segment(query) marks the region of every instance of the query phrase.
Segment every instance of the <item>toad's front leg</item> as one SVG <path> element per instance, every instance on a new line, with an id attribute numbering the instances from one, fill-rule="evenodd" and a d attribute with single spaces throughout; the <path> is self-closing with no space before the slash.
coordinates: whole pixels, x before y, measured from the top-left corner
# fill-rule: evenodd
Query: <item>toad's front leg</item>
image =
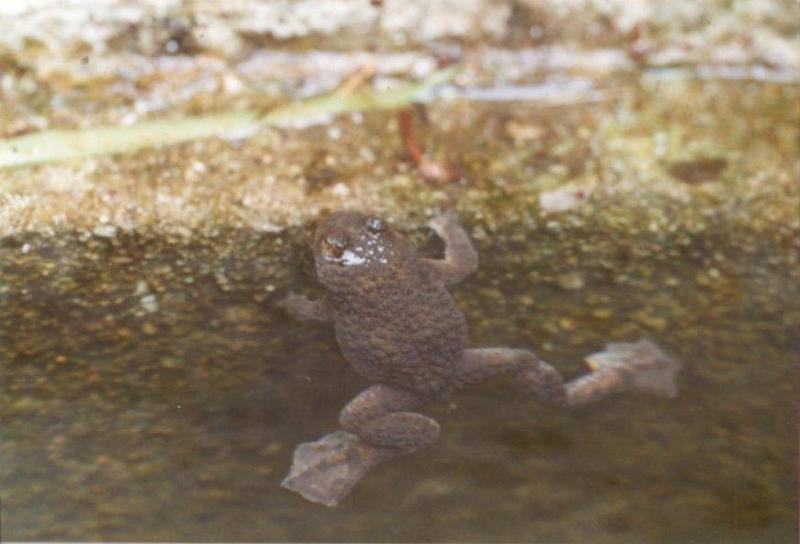
<path id="1" fill-rule="evenodd" d="M 432 418 L 410 411 L 424 403 L 423 399 L 411 393 L 386 385 L 379 384 L 368 388 L 352 400 L 340 413 L 340 424 L 344 430 L 332 433 L 315 442 L 305 443 L 296 448 L 289 476 L 281 483 L 284 487 L 299 493 L 309 500 L 331 506 L 337 505 L 369 470 L 384 460 L 424 449 L 437 441 L 440 431 L 439 426 Z"/>
<path id="2" fill-rule="evenodd" d="M 329 322 L 331 318 L 330 311 L 325 299 L 312 300 L 304 295 L 299 295 L 291 292 L 275 305 L 284 309 L 295 319 L 302 321 L 308 321 Z"/>
<path id="3" fill-rule="evenodd" d="M 424 259 L 424 261 L 445 284 L 453 285 L 478 269 L 478 255 L 466 232 L 459 222 L 455 212 L 450 210 L 432 219 L 427 225 L 445 242 L 445 254 L 444 259 Z"/>

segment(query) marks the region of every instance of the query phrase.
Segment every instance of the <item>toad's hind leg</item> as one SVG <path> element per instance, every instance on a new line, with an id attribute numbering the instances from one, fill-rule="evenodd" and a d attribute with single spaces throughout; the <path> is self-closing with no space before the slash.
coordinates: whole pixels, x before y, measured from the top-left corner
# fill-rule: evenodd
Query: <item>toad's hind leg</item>
<path id="1" fill-rule="evenodd" d="M 676 395 L 675 376 L 681 365 L 663 353 L 657 346 L 645 340 L 634 343 L 611 343 L 601 352 L 590 355 L 586 359 L 592 371 L 564 385 L 559 372 L 528 350 L 501 348 L 473 349 L 464 351 L 458 369 L 456 379 L 459 386 L 469 385 L 505 373 L 513 373 L 518 386 L 527 393 L 533 394 L 545 403 L 578 406 L 604 398 L 614 393 L 631 390 L 642 391 L 663 396 L 672 396 Z"/>
<path id="2" fill-rule="evenodd" d="M 342 428 L 357 436 L 369 445 L 386 449 L 395 454 L 411 453 L 428 447 L 438 439 L 440 428 L 436 421 L 424 415 L 409 411 L 422 404 L 422 398 L 409 392 L 385 385 L 380 384 L 368 388 L 352 400 L 341 412 L 339 421 Z"/>
<path id="3" fill-rule="evenodd" d="M 533 353 L 527 350 L 506 348 L 481 348 L 479 349 L 468 349 L 463 352 L 453 380 L 456 387 L 459 388 L 481 382 L 503 374 L 513 374 L 516 384 L 524 393 L 533 395 L 546 404 L 566 404 L 566 392 L 562 378 L 559 372 L 549 364 L 541 360 Z"/>
<path id="4" fill-rule="evenodd" d="M 352 400 L 340 413 L 340 424 L 344 430 L 332 433 L 315 442 L 304 443 L 296 448 L 290 472 L 282 484 L 286 488 L 298 492 L 307 499 L 330 506 L 336 506 L 369 470 L 384 460 L 426 448 L 437 440 L 440 432 L 439 426 L 433 419 L 411 411 L 423 403 L 423 399 L 411 393 L 385 385 L 375 385 L 364 391 Z"/>

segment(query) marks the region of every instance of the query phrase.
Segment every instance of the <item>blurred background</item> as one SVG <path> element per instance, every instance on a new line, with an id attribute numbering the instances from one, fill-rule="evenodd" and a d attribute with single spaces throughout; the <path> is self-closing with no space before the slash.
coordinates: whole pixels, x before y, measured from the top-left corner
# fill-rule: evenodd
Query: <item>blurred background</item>
<path id="1" fill-rule="evenodd" d="M 132 1 L 29 0 L 0 2 L 0 528 L 6 540 L 114 540 L 662 542 L 795 542 L 797 518 L 796 364 L 800 341 L 800 5 L 795 1 L 452 0 Z M 554 410 L 519 397 L 502 379 L 430 407 L 444 430 L 435 448 L 378 468 L 335 510 L 312 504 L 279 487 L 296 445 L 334 430 L 339 409 L 368 384 L 343 361 L 330 330 L 289 321 L 272 303 L 288 289 L 318 295 L 307 245 L 319 214 L 345 207 L 373 210 L 405 229 L 426 255 L 440 255 L 442 245 L 422 225 L 435 211 L 455 206 L 481 253 L 481 271 L 454 291 L 476 346 L 530 347 L 570 377 L 584 373 L 583 357 L 607 343 L 647 337 L 684 363 L 676 400 L 621 396 L 583 410 Z"/>

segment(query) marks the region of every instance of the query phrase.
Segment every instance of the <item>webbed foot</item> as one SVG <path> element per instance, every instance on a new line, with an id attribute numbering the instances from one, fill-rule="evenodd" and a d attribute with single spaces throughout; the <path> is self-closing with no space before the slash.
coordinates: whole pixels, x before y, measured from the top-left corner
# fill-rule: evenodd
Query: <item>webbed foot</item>
<path id="1" fill-rule="evenodd" d="M 676 396 L 677 392 L 675 378 L 682 365 L 678 361 L 668 356 L 652 342 L 642 339 L 635 343 L 609 343 L 604 351 L 586 356 L 587 363 L 594 372 L 603 372 L 609 370 L 613 370 L 621 372 L 629 388 L 670 397 Z"/>
<path id="2" fill-rule="evenodd" d="M 603 351 L 589 355 L 585 359 L 592 372 L 567 384 L 568 405 L 581 405 L 606 396 L 612 393 L 624 391 L 640 391 L 673 398 L 677 393 L 675 378 L 681 367 L 679 362 L 665 354 L 652 342 L 643 339 L 633 343 L 609 343 Z"/>
<path id="3" fill-rule="evenodd" d="M 365 444 L 354 435 L 343 430 L 328 434 L 314 442 L 309 442 L 298 445 L 294 451 L 292 465 L 288 475 L 280 485 L 298 493 L 308 500 L 332 507 L 338 505 L 350 492 L 355 485 L 368 471 L 390 455 L 383 450 Z"/>

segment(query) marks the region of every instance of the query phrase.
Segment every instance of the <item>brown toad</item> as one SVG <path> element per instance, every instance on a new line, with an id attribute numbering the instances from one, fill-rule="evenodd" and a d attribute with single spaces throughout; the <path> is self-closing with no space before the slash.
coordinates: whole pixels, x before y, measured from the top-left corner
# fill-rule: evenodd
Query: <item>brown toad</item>
<path id="1" fill-rule="evenodd" d="M 332 506 L 337 504 L 369 469 L 386 459 L 424 449 L 436 441 L 441 429 L 436 421 L 415 411 L 424 404 L 462 387 L 505 373 L 512 373 L 518 388 L 546 403 L 577 406 L 622 390 L 639 389 L 671 396 L 675 394 L 674 376 L 680 366 L 647 340 L 631 344 L 610 344 L 606 351 L 586 358 L 593 371 L 565 385 L 558 371 L 528 350 L 505 348 L 467 349 L 467 325 L 446 288 L 476 270 L 479 257 L 453 212 L 440 215 L 428 224 L 445 242 L 445 259 L 420 258 L 409 241 L 380 218 L 346 210 L 329 215 L 318 227 L 313 244 L 317 276 L 328 292 L 322 300 L 311 300 L 301 295 L 290 294 L 281 304 L 295 318 L 331 322 L 345 358 L 357 371 L 376 383 L 354 398 L 340 413 L 341 430 L 314 442 L 300 445 L 295 452 L 292 468 L 283 485 L 310 500 Z"/>

